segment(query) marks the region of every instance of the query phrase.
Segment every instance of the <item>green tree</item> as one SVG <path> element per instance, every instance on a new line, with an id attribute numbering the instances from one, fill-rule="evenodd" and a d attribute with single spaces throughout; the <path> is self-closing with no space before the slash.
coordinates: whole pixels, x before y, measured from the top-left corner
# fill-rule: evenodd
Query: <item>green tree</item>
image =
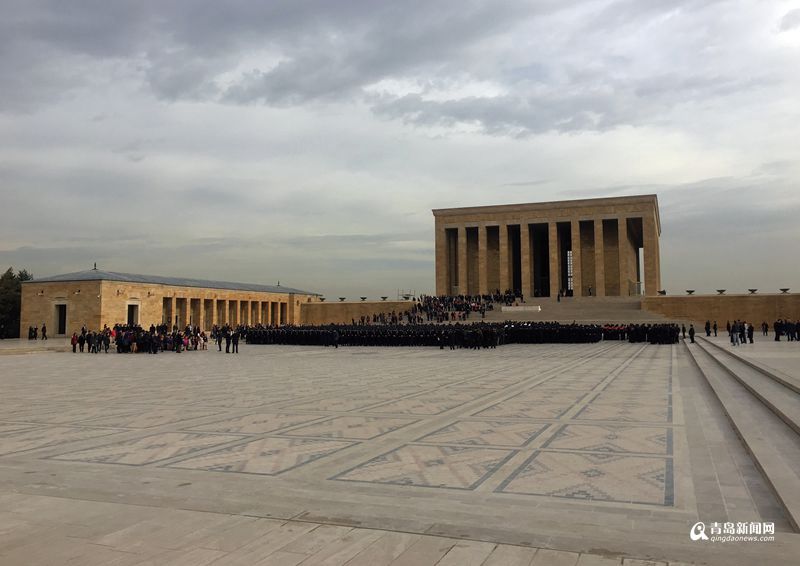
<path id="1" fill-rule="evenodd" d="M 9 267 L 0 277 L 0 338 L 14 338 L 19 337 L 20 311 L 21 303 L 21 282 L 33 279 L 31 274 L 27 270 L 23 269 L 15 274 L 13 268 Z"/>

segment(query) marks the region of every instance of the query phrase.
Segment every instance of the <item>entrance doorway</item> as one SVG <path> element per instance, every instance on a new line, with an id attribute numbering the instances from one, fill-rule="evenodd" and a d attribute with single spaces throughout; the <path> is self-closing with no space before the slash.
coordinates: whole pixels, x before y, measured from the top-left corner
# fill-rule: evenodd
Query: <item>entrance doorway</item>
<path id="1" fill-rule="evenodd" d="M 127 325 L 132 326 L 138 325 L 139 321 L 139 305 L 127 305 Z"/>
<path id="2" fill-rule="evenodd" d="M 59 304 L 55 306 L 56 312 L 56 335 L 65 335 L 66 333 L 67 304 Z"/>

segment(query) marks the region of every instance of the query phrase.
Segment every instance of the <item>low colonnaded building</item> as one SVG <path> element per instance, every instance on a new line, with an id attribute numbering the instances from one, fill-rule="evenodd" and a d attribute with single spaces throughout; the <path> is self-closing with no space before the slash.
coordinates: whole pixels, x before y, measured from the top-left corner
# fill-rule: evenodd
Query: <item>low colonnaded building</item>
<path id="1" fill-rule="evenodd" d="M 84 326 L 93 330 L 119 323 L 138 324 L 148 328 L 151 324 L 166 324 L 183 328 L 188 324 L 208 331 L 214 324 L 300 324 L 300 304 L 319 301 L 319 294 L 278 286 L 144 275 L 104 271 L 95 269 L 36 279 L 22 283 L 20 336 L 27 336 L 27 328 L 46 323 L 51 336 L 68 335 Z"/>

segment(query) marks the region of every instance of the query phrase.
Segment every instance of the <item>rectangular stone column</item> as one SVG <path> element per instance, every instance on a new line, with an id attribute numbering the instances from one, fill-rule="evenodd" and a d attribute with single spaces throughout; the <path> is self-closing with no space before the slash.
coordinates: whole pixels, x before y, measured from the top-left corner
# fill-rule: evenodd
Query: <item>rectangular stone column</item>
<path id="1" fill-rule="evenodd" d="M 643 218 L 643 237 L 644 259 L 644 272 L 645 296 L 656 296 L 660 287 L 659 256 L 657 226 L 653 215 L 645 215 Z"/>
<path id="2" fill-rule="evenodd" d="M 228 311 L 229 321 L 228 321 L 231 326 L 235 326 L 238 324 L 239 316 L 239 301 L 235 300 L 228 300 Z"/>
<path id="3" fill-rule="evenodd" d="M 171 332 L 172 328 L 175 323 L 176 307 L 176 301 L 174 296 L 169 298 L 168 299 L 168 311 L 167 315 L 168 319 L 164 321 L 168 326 L 168 331 Z"/>
<path id="4" fill-rule="evenodd" d="M 444 227 L 437 225 L 435 229 L 435 282 L 437 295 L 449 295 L 450 291 L 448 287 L 448 282 L 452 274 L 448 275 L 449 264 L 448 257 L 446 231 Z"/>
<path id="5" fill-rule="evenodd" d="M 560 283 L 559 256 L 557 222 L 548 222 L 549 253 L 550 281 L 550 297 L 556 298 L 561 287 Z"/>
<path id="6" fill-rule="evenodd" d="M 579 220 L 571 220 L 571 241 L 572 257 L 573 289 L 573 296 L 578 297 L 583 295 L 581 252 L 580 223 Z"/>
<path id="7" fill-rule="evenodd" d="M 630 296 L 629 286 L 630 272 L 628 259 L 629 257 L 629 250 L 627 226 L 627 218 L 618 218 L 618 239 L 619 261 L 619 273 L 620 283 L 619 281 L 620 296 Z"/>
<path id="8" fill-rule="evenodd" d="M 521 282 L 521 290 L 524 300 L 527 302 L 532 295 L 532 279 L 533 281 L 532 267 L 531 246 L 530 225 L 526 220 L 520 223 L 520 260 Z"/>
<path id="9" fill-rule="evenodd" d="M 458 294 L 463 295 L 467 294 L 468 290 L 468 279 L 467 240 L 466 227 L 460 226 L 458 229 Z"/>
<path id="10" fill-rule="evenodd" d="M 198 325 L 201 331 L 205 330 L 205 301 L 202 297 L 199 300 L 199 308 Z"/>
<path id="11" fill-rule="evenodd" d="M 605 297 L 605 280 L 604 257 L 604 240 L 603 223 L 602 219 L 594 219 L 594 241 L 595 263 L 595 286 L 596 284 L 595 295 L 598 297 Z"/>
<path id="12" fill-rule="evenodd" d="M 488 243 L 487 228 L 481 224 L 478 228 L 478 250 L 479 254 L 478 265 L 479 292 L 481 295 L 485 295 L 489 293 L 488 284 Z"/>
<path id="13" fill-rule="evenodd" d="M 510 256 L 508 237 L 508 226 L 505 224 L 500 224 L 499 229 L 499 278 L 500 292 L 503 293 L 511 287 L 509 266 Z"/>

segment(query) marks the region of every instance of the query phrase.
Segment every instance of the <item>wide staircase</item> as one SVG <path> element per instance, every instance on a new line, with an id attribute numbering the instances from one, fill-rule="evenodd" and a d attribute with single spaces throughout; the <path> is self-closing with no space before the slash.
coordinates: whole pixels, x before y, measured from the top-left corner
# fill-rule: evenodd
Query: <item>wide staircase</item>
<path id="1" fill-rule="evenodd" d="M 686 343 L 687 349 L 722 405 L 732 425 L 763 475 L 775 493 L 795 531 L 800 531 L 800 379 L 777 371 L 745 358 L 732 351 L 730 346 L 725 346 L 697 336 L 695 345 Z"/>
<path id="2" fill-rule="evenodd" d="M 501 305 L 495 305 L 494 310 L 486 312 L 486 321 L 518 320 L 523 321 L 555 321 L 564 322 L 624 324 L 629 323 L 666 323 L 668 319 L 659 314 L 642 310 L 640 297 L 564 297 L 560 302 L 553 298 L 528 297 L 525 302 L 518 302 L 519 309 L 503 310 Z M 542 310 L 536 310 L 538 306 Z"/>

